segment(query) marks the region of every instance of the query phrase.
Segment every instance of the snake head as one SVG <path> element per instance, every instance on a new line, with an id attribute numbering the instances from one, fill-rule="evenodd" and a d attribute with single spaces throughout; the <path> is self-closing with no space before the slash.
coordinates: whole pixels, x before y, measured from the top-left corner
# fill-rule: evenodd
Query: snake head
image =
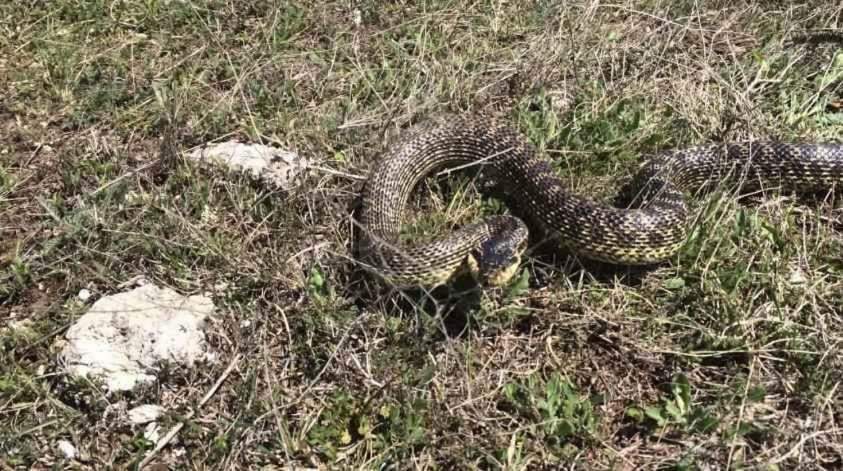
<path id="1" fill-rule="evenodd" d="M 491 236 L 480 244 L 478 248 L 473 251 L 472 257 L 476 263 L 475 275 L 481 285 L 489 287 L 502 287 L 509 283 L 519 268 L 523 254 L 526 249 L 528 237 L 528 229 L 520 219 L 509 217 L 500 217 L 490 222 Z"/>

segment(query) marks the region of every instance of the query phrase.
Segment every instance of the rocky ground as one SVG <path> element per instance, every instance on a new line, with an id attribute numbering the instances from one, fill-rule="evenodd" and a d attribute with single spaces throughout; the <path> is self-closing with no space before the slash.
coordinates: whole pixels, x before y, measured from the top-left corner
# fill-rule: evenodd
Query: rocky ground
<path id="1" fill-rule="evenodd" d="M 0 8 L 0 469 L 121 468 L 143 465 L 235 469 L 255 467 L 475 469 L 835 469 L 843 464 L 843 355 L 843 234 L 839 193 L 804 196 L 771 190 L 741 198 L 730 185 L 694 198 L 695 228 L 679 255 L 659 266 L 640 271 L 599 265 L 561 253 L 534 252 L 513 284 L 499 291 L 470 292 L 461 302 L 371 289 L 370 279 L 357 277 L 351 253 L 351 211 L 368 169 L 401 130 L 444 113 L 479 113 L 507 120 L 548 158 L 574 192 L 605 201 L 647 154 L 661 149 L 745 139 L 840 142 L 843 132 L 843 9 L 838 2 L 489 1 L 321 2 L 317 8 L 283 0 L 110 2 L 89 0 L 11 1 Z M 160 359 L 144 367 L 151 380 L 125 392 L 93 377 L 75 377 L 65 349 L 82 317 L 108 296 L 132 291 L 140 280 L 182 296 L 201 296 L 214 304 L 195 341 L 211 352 L 195 365 Z M 407 237 L 427 236 L 505 208 L 477 193 L 473 180 L 468 177 L 426 182 Z M 234 173 L 192 160 L 211 144 L 230 141 L 271 146 L 308 167 L 286 185 L 267 185 L 266 174 Z M 108 338 L 129 339 L 129 327 L 109 331 Z"/>

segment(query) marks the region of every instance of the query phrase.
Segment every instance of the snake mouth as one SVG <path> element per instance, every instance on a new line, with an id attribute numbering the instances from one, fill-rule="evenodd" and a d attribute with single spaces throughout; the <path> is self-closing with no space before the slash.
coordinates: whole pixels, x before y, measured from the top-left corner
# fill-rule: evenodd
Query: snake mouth
<path id="1" fill-rule="evenodd" d="M 480 284 L 487 287 L 502 287 L 507 285 L 518 271 L 526 248 L 526 240 L 514 240 L 510 238 L 494 239 L 487 241 L 471 255 L 475 263 L 475 276 Z"/>
<path id="2" fill-rule="evenodd" d="M 503 287 L 510 283 L 518 271 L 521 264 L 521 256 L 517 256 L 511 259 L 511 263 L 499 267 L 490 273 L 483 274 L 482 281 L 485 286 L 494 287 Z"/>

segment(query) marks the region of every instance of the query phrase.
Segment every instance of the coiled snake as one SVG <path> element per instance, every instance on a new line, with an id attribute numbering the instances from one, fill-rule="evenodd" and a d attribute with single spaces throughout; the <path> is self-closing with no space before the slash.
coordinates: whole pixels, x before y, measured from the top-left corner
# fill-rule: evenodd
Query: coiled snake
<path id="1" fill-rule="evenodd" d="M 467 269 L 484 285 L 502 285 L 515 273 L 528 239 L 527 221 L 556 238 L 571 252 L 584 257 L 622 265 L 653 264 L 674 255 L 686 239 L 690 218 L 683 192 L 731 179 L 747 186 L 775 185 L 800 191 L 830 188 L 843 181 L 843 144 L 792 144 L 772 142 L 748 142 L 699 146 L 662 152 L 648 158 L 619 196 L 628 203 L 624 208 L 595 202 L 572 193 L 525 139 L 505 125 L 485 118 L 451 118 L 440 125 L 423 127 L 402 137 L 371 170 L 362 197 L 358 259 L 364 267 L 397 287 L 432 287 L 446 283 L 457 273 Z M 464 166 L 476 167 L 485 181 L 490 181 L 493 194 L 502 194 L 514 215 L 495 215 L 464 226 L 432 241 L 414 244 L 399 244 L 398 236 L 411 192 L 421 179 L 437 170 Z"/>

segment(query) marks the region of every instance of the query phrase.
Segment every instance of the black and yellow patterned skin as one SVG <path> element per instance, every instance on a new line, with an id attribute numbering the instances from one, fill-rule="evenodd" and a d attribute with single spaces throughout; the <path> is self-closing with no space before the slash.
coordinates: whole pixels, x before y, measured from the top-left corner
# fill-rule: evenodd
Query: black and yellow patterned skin
<path id="1" fill-rule="evenodd" d="M 630 205 L 618 207 L 589 200 L 568 190 L 546 160 L 540 158 L 528 142 L 505 124 L 481 118 L 453 118 L 433 125 L 426 125 L 407 133 L 371 169 L 363 195 L 360 219 L 362 243 L 357 257 L 364 267 L 396 286 L 435 286 L 445 283 L 463 269 L 482 274 L 481 279 L 492 284 L 506 283 L 524 248 L 528 233 L 523 218 L 556 238 L 569 250 L 583 257 L 622 265 L 639 265 L 660 262 L 674 255 L 686 239 L 690 217 L 683 193 L 726 181 L 738 182 L 744 187 L 774 186 L 799 190 L 827 189 L 843 181 L 843 144 L 792 144 L 772 142 L 752 142 L 706 145 L 662 152 L 648 158 L 619 196 Z M 398 244 L 398 236 L 411 192 L 421 179 L 439 169 L 475 166 L 480 178 L 494 181 L 495 192 L 501 192 L 514 215 L 493 215 L 426 243 Z M 501 263 L 501 256 L 487 259 L 480 247 L 496 247 L 492 252 L 511 253 L 511 264 Z"/>

